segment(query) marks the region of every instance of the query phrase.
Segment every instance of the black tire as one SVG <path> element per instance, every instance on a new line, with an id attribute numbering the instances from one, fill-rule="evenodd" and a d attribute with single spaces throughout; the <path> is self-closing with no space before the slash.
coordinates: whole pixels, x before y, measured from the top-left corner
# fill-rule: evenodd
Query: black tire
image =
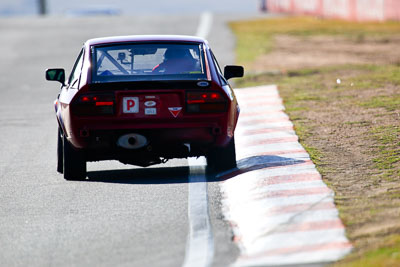
<path id="1" fill-rule="evenodd" d="M 217 172 L 220 172 L 236 168 L 237 167 L 236 160 L 235 144 L 234 137 L 233 137 L 226 147 L 220 147 L 211 149 L 208 153 L 206 157 L 207 159 L 207 166 L 211 168 L 213 170 Z"/>
<path id="2" fill-rule="evenodd" d="M 84 180 L 86 177 L 86 162 L 83 151 L 76 150 L 68 141 L 65 135 L 63 135 L 63 167 L 64 179 L 69 180 Z"/>
<path id="3" fill-rule="evenodd" d="M 62 175 L 63 171 L 63 137 L 61 129 L 59 127 L 58 132 L 57 149 L 57 172 L 61 173 Z"/>

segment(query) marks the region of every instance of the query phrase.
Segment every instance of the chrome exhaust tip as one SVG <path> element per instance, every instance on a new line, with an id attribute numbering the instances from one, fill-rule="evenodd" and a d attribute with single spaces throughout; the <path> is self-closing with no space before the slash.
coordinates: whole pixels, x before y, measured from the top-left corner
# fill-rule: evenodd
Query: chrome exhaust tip
<path id="1" fill-rule="evenodd" d="M 147 145 L 148 143 L 148 141 L 146 137 L 139 134 L 131 133 L 132 134 L 127 134 L 120 137 L 119 138 L 117 142 L 117 145 L 123 148 L 128 149 L 138 149 L 143 147 Z"/>
<path id="2" fill-rule="evenodd" d="M 129 137 L 128 139 L 128 143 L 132 146 L 134 146 L 137 142 L 137 141 L 136 137 Z"/>

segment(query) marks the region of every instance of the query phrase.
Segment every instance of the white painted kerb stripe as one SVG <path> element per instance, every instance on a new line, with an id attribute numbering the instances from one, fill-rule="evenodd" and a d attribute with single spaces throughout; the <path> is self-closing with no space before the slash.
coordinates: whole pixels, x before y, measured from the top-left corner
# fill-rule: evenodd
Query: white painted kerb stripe
<path id="1" fill-rule="evenodd" d="M 200 17 L 200 21 L 196 34 L 196 36 L 204 38 L 208 38 L 207 37 L 211 29 L 212 23 L 212 13 L 208 12 L 203 12 Z"/>
<path id="2" fill-rule="evenodd" d="M 236 92 L 243 114 L 249 114 L 240 120 L 236 132 L 236 153 L 238 161 L 238 169 L 236 175 L 220 184 L 221 190 L 224 216 L 233 226 L 233 230 L 242 254 L 232 266 L 238 267 L 261 266 L 273 266 L 293 264 L 297 265 L 335 261 L 346 255 L 351 249 L 351 245 L 346 238 L 344 229 L 334 205 L 334 193 L 326 186 L 317 170 L 304 149 L 296 139 L 292 124 L 286 115 L 276 86 L 261 87 L 237 90 Z"/>
<path id="3" fill-rule="evenodd" d="M 190 173 L 189 178 L 189 188 L 188 211 L 190 228 L 189 229 L 189 235 L 186 249 L 186 253 L 183 267 L 206 267 L 211 266 L 214 254 L 214 247 L 213 234 L 211 228 L 210 217 L 209 219 L 207 184 L 205 172 L 205 166 L 206 164 L 204 156 L 200 158 L 189 158 Z"/>

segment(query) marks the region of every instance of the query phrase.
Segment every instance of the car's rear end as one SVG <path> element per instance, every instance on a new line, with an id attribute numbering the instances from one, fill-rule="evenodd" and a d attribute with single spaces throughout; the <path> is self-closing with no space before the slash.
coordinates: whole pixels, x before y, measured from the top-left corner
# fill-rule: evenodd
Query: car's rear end
<path id="1" fill-rule="evenodd" d="M 222 86 L 220 78 L 205 43 L 197 41 L 185 41 L 179 40 L 143 41 L 133 42 L 91 45 L 91 66 L 88 81 L 75 96 L 68 108 L 70 133 L 70 141 L 77 148 L 84 149 L 87 161 L 114 159 L 136 165 L 145 166 L 161 162 L 165 159 L 206 155 L 215 148 L 224 148 L 231 142 L 238 117 L 238 106 L 230 86 Z M 180 66 L 173 62 L 171 71 L 163 54 L 178 48 L 185 61 Z"/>

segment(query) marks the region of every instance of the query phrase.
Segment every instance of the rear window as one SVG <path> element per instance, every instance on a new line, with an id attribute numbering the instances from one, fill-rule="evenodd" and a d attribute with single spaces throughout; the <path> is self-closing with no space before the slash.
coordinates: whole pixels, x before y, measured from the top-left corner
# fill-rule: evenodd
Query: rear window
<path id="1" fill-rule="evenodd" d="M 139 44 L 124 44 L 108 46 L 95 46 L 92 51 L 93 55 L 93 68 L 92 83 L 104 82 L 162 80 L 202 80 L 207 78 L 205 69 L 203 52 L 201 44 L 171 43 L 143 43 Z"/>

